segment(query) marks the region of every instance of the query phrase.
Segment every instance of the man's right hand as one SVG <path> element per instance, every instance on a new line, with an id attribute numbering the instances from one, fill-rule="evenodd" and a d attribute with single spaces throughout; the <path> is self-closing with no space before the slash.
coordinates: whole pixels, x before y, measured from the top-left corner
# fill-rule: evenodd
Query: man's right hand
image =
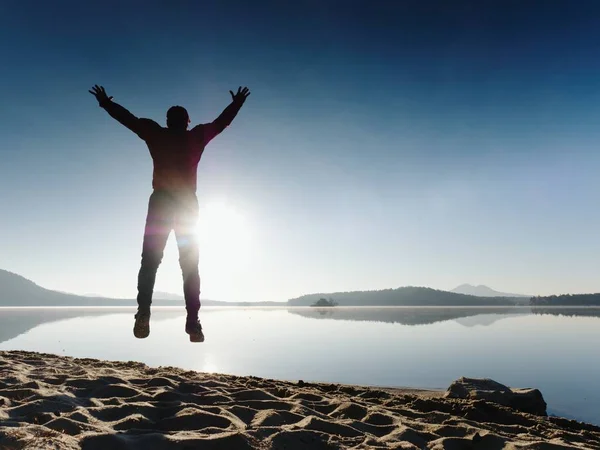
<path id="1" fill-rule="evenodd" d="M 112 96 L 109 97 L 106 93 L 106 92 L 103 86 L 100 86 L 96 85 L 91 89 L 93 90 L 89 90 L 90 93 L 95 96 L 100 106 L 101 106 L 112 100 Z"/>
<path id="2" fill-rule="evenodd" d="M 233 102 L 236 103 L 241 106 L 245 102 L 246 98 L 250 95 L 250 90 L 246 87 L 243 88 L 240 86 L 235 94 L 234 93 L 233 91 L 229 90 Z"/>

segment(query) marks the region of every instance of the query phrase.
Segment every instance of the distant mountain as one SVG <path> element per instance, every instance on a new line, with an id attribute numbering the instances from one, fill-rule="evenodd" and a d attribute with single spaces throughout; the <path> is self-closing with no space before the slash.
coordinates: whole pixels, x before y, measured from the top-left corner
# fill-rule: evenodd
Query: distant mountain
<path id="1" fill-rule="evenodd" d="M 162 300 L 183 301 L 184 297 L 181 295 L 166 292 L 158 291 L 154 291 L 153 296 L 153 300 Z M 101 294 L 92 293 L 82 294 L 86 297 L 107 298 L 116 298 L 114 297 L 107 297 Z M 69 293 L 62 291 L 58 291 L 56 292 Z"/>
<path id="2" fill-rule="evenodd" d="M 533 306 L 537 306 L 541 307 L 546 306 L 600 306 L 600 293 L 595 293 L 591 294 L 572 294 L 545 296 L 538 296 L 530 298 L 530 304 Z"/>
<path id="3" fill-rule="evenodd" d="M 524 303 L 517 298 L 501 297 L 479 297 L 422 287 L 400 287 L 402 288 L 371 291 L 364 291 L 311 294 L 288 300 L 288 306 L 310 306 L 322 297 L 329 298 L 335 301 L 341 306 L 511 306 Z"/>
<path id="4" fill-rule="evenodd" d="M 184 301 L 184 297 L 182 295 L 165 292 L 159 291 L 155 291 L 153 294 L 153 299 L 158 300 L 180 301 Z"/>
<path id="5" fill-rule="evenodd" d="M 135 299 L 95 297 L 71 294 L 47 289 L 17 274 L 0 269 L 0 306 L 102 306 L 136 306 Z M 202 299 L 202 306 L 284 306 L 284 302 L 227 302 Z M 177 304 L 183 305 L 183 298 L 174 294 L 163 293 L 157 292 L 158 296 L 153 299 L 153 305 L 160 306 L 173 306 Z M 181 300 L 181 303 L 173 300 Z"/>
<path id="6" fill-rule="evenodd" d="M 93 298 L 91 297 L 82 297 L 75 295 L 46 289 L 19 275 L 4 270 L 0 270 L 0 306 L 9 306 L 64 305 L 68 306 L 77 304 L 79 302 L 84 305 L 89 305 Z"/>
<path id="7" fill-rule="evenodd" d="M 481 297 L 501 297 L 524 298 L 528 298 L 532 296 L 520 294 L 505 293 L 497 291 L 489 287 L 484 285 L 480 285 L 476 286 L 469 284 L 463 284 L 450 291 L 456 293 Z"/>

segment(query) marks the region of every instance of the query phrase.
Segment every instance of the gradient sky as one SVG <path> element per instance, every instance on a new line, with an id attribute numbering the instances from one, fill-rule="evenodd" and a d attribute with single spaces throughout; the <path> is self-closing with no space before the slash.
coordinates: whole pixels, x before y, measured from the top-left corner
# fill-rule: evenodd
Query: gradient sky
<path id="1" fill-rule="evenodd" d="M 600 292 L 600 151 L 600 3 L 596 1 L 294 1 L 165 1 L 43 2 L 7 0 L 0 3 L 0 40 L 2 104 L 0 111 L 0 189 L 1 195 L 0 268 L 18 273 L 54 290 L 134 297 L 147 202 L 151 189 L 152 164 L 145 143 L 102 111 L 87 90 L 97 82 L 134 114 L 163 122 L 167 108 L 177 103 L 188 107 L 193 123 L 212 121 L 230 101 L 228 90 L 246 84 L 253 92 L 230 128 L 208 145 L 199 167 L 198 194 L 203 214 L 201 218 L 203 298 L 226 300 L 285 300 L 305 293 L 388 288 L 411 285 L 450 289 L 461 283 L 486 284 L 503 291 L 533 294 Z M 156 285 L 157 290 L 182 293 L 175 242 L 171 236 Z"/>

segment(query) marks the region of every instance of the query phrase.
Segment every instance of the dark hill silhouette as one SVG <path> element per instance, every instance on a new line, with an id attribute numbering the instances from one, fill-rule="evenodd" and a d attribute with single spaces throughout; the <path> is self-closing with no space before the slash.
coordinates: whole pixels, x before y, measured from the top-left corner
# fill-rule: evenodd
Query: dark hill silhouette
<path id="1" fill-rule="evenodd" d="M 469 284 L 463 284 L 455 288 L 450 291 L 451 292 L 468 295 L 472 295 L 480 297 L 501 297 L 524 298 L 528 298 L 532 296 L 517 294 L 505 293 L 497 291 L 489 287 L 484 285 L 480 285 L 476 286 Z"/>
<path id="2" fill-rule="evenodd" d="M 523 303 L 523 299 L 510 297 L 477 297 L 470 295 L 460 294 L 423 287 L 400 287 L 402 288 L 370 291 L 341 292 L 329 294 L 320 293 L 302 296 L 288 301 L 288 306 L 310 306 L 323 297 L 330 298 L 335 301 L 341 306 L 512 306 Z"/>
<path id="3" fill-rule="evenodd" d="M 600 294 L 565 295 L 541 297 L 481 297 L 444 291 L 423 287 L 400 287 L 402 288 L 367 291 L 341 292 L 331 294 L 319 293 L 306 295 L 283 302 L 226 302 L 207 299 L 202 300 L 203 306 L 218 306 L 243 307 L 310 306 L 323 297 L 332 299 L 341 306 L 436 306 L 441 307 L 460 306 L 464 307 L 479 306 L 511 306 L 520 305 L 543 306 L 600 306 Z M 9 306 L 136 306 L 136 299 L 118 298 L 107 298 L 99 296 L 86 296 L 66 293 L 47 289 L 17 274 L 0 269 L 0 307 Z M 178 306 L 184 302 L 181 295 L 157 292 L 157 298 L 152 302 L 156 306 Z"/>
<path id="4" fill-rule="evenodd" d="M 136 299 L 94 297 L 71 294 L 47 289 L 17 274 L 0 269 L 0 307 L 36 306 L 137 306 Z M 254 303 L 244 302 L 227 302 L 204 299 L 202 301 L 203 306 L 278 306 L 286 305 L 282 302 L 258 302 Z M 158 298 L 153 301 L 154 306 L 168 306 L 183 305 L 183 299 L 178 302 L 176 294 L 168 294 L 168 299 Z"/>
<path id="5" fill-rule="evenodd" d="M 0 306 L 34 306 L 57 305 L 71 306 L 72 305 L 91 305 L 98 300 L 94 297 L 82 297 L 75 295 L 46 289 L 27 279 L 17 274 L 11 272 L 0 270 Z"/>
<path id="6" fill-rule="evenodd" d="M 530 305 L 535 306 L 600 306 L 600 293 L 596 293 L 594 294 L 572 294 L 545 296 L 538 296 L 530 298 Z"/>

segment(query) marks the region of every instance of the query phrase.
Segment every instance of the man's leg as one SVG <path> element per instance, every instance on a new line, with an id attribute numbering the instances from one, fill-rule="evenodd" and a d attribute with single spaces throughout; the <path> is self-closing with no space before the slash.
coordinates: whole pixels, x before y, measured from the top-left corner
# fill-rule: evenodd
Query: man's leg
<path id="1" fill-rule="evenodd" d="M 179 252 L 179 259 L 183 280 L 183 287 L 187 313 L 186 326 L 186 330 L 190 335 L 190 339 L 194 341 L 203 341 L 202 330 L 198 318 L 198 313 L 201 305 L 200 300 L 200 279 L 198 267 L 199 263 L 199 254 L 197 230 L 198 206 L 196 196 L 188 198 L 179 199 L 175 231 Z"/>
<path id="2" fill-rule="evenodd" d="M 144 235 L 141 265 L 138 275 L 138 293 L 137 297 L 138 309 L 134 331 L 136 337 L 143 338 L 149 335 L 149 316 L 157 270 L 161 262 L 168 237 L 173 225 L 173 202 L 164 193 L 154 192 L 150 197 Z"/>

